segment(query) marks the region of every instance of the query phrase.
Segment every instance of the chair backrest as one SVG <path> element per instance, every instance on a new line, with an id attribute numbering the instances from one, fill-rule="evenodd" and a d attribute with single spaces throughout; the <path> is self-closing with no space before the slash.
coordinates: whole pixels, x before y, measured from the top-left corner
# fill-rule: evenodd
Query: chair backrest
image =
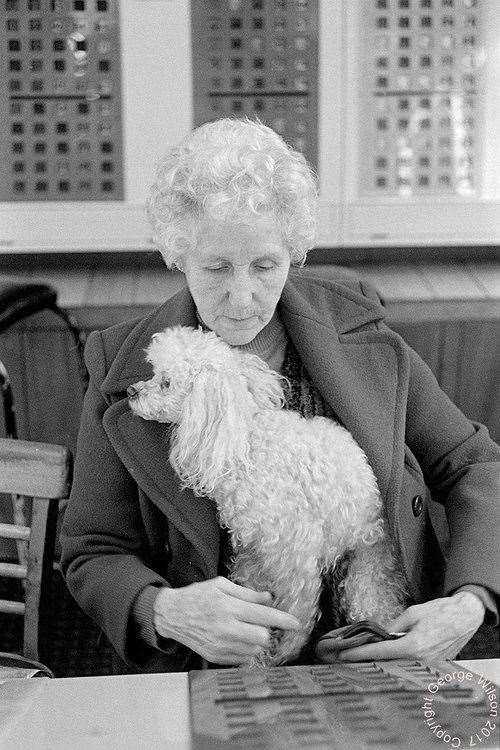
<path id="1" fill-rule="evenodd" d="M 0 438 L 0 494 L 24 496 L 32 499 L 31 522 L 29 526 L 0 523 L 0 537 L 26 541 L 27 545 L 27 564 L 0 562 L 0 576 L 26 580 L 24 602 L 0 599 L 0 612 L 24 616 L 23 655 L 30 659 L 39 660 L 39 644 L 41 629 L 47 619 L 47 607 L 52 573 L 59 500 L 68 497 L 72 475 L 72 455 L 66 447 L 38 442 Z"/>

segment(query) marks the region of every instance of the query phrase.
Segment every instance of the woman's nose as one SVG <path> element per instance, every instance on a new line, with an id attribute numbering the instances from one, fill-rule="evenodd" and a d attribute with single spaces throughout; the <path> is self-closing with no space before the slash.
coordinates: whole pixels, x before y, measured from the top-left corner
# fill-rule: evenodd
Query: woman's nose
<path id="1" fill-rule="evenodd" d="M 234 275 L 229 284 L 229 299 L 232 306 L 241 309 L 247 309 L 252 303 L 253 293 L 252 282 L 248 275 Z"/>

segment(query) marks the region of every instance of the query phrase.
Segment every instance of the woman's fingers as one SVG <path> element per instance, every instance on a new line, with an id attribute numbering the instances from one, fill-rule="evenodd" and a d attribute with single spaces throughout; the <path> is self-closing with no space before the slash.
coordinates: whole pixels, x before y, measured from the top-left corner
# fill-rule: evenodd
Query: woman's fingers
<path id="1" fill-rule="evenodd" d="M 338 653 L 337 658 L 340 661 L 359 661 L 382 660 L 389 660 L 401 658 L 409 658 L 413 657 L 411 640 L 410 642 L 407 635 L 398 639 L 389 641 L 382 641 L 343 650 Z"/>
<path id="2" fill-rule="evenodd" d="M 400 615 L 385 626 L 385 629 L 389 632 L 401 632 L 410 630 L 412 626 L 418 622 L 421 616 L 417 605 L 408 608 Z"/>
<path id="3" fill-rule="evenodd" d="M 251 624 L 245 622 L 237 621 L 235 624 L 234 637 L 243 643 L 264 648 L 268 647 L 270 643 L 270 632 L 268 628 L 259 625 Z"/>
<path id="4" fill-rule="evenodd" d="M 263 626 L 269 628 L 276 628 L 295 631 L 302 629 L 302 625 L 296 617 L 280 610 L 260 604 L 245 602 L 238 607 L 237 614 L 238 619 L 244 622 Z"/>
<path id="5" fill-rule="evenodd" d="M 166 589 L 164 594 L 157 596 L 154 607 L 156 629 L 166 637 L 172 637 L 197 652 L 212 662 L 224 664 L 243 663 L 249 660 L 270 645 L 270 627 L 285 630 L 301 630 L 301 624 L 295 617 L 270 606 L 272 599 L 270 592 L 259 592 L 236 584 L 222 577 L 210 580 L 175 589 Z"/>
<path id="6" fill-rule="evenodd" d="M 300 630 L 302 626 L 298 619 L 287 613 L 267 605 L 271 603 L 272 599 L 270 592 L 259 592 L 249 588 L 240 586 L 222 577 L 216 579 L 220 588 L 232 597 L 239 600 L 238 605 L 235 609 L 235 614 L 240 621 L 264 626 L 279 628 L 283 630 Z"/>
<path id="7" fill-rule="evenodd" d="M 241 586 L 223 577 L 218 577 L 216 580 L 218 587 L 232 596 L 241 600 L 250 602 L 267 604 L 272 602 L 272 594 L 268 591 L 257 591 L 247 587 Z"/>

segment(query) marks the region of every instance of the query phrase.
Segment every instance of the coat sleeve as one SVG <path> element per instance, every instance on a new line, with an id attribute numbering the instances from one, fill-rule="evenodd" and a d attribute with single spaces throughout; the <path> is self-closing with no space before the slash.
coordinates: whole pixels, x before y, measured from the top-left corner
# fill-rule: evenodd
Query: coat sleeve
<path id="1" fill-rule="evenodd" d="M 486 587 L 498 597 L 500 593 L 500 562 L 497 537 L 500 526 L 500 447 L 492 440 L 486 426 L 468 419 L 440 388 L 431 370 L 413 350 L 406 345 L 410 358 L 410 372 L 406 429 L 406 443 L 420 463 L 433 499 L 444 506 L 450 533 L 444 588 L 445 595 L 465 584 L 475 584 Z"/>
<path id="2" fill-rule="evenodd" d="M 136 485 L 113 449 L 102 426 L 102 417 L 107 405 L 98 387 L 104 375 L 105 363 L 100 333 L 94 332 L 88 339 L 85 356 L 90 376 L 90 381 L 84 401 L 78 438 L 72 488 L 61 532 L 61 565 L 69 590 L 84 611 L 101 627 L 122 659 L 132 666 L 142 666 L 152 656 L 152 649 L 139 638 L 131 615 L 134 603 L 141 591 L 148 585 L 163 586 L 169 585 L 165 579 L 148 566 L 148 548 L 140 512 Z"/>

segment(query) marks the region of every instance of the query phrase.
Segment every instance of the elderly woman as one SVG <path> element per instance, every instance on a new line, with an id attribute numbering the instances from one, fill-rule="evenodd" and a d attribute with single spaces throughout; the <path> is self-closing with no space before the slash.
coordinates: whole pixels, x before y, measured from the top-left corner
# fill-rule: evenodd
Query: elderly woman
<path id="1" fill-rule="evenodd" d="M 271 592 L 254 590 L 230 581 L 231 537 L 219 524 L 215 504 L 184 489 L 169 463 L 165 428 L 132 415 L 126 389 L 152 375 L 144 353 L 153 333 L 175 325 L 198 326 L 214 331 L 226 344 L 255 354 L 289 379 L 285 408 L 297 410 L 307 417 L 323 415 L 343 425 L 361 446 L 376 477 L 389 530 L 409 592 L 403 613 L 391 623 L 392 629 L 408 633 L 398 640 L 362 646 L 344 652 L 343 659 L 455 657 L 483 622 L 497 623 L 498 555 L 491 529 L 498 516 L 500 450 L 482 425 L 469 421 L 439 388 L 430 370 L 399 336 L 386 327 L 378 297 L 368 284 L 347 276 L 330 281 L 301 268 L 314 237 L 317 198 L 314 177 L 303 156 L 289 148 L 276 133 L 258 122 L 225 119 L 200 127 L 169 153 L 159 169 L 149 202 L 149 213 L 165 263 L 183 272 L 187 286 L 144 319 L 127 322 L 90 335 L 85 353 L 90 379 L 82 414 L 73 487 L 62 533 L 64 574 L 74 598 L 105 632 L 120 658 L 116 671 L 174 671 L 200 667 L 202 660 L 221 665 L 245 664 L 269 643 L 271 629 L 293 630 L 301 627 L 296 618 L 273 607 Z M 346 555 L 324 583 L 320 617 L 312 638 L 346 622 L 338 593 L 350 559 Z M 445 559 L 428 516 L 430 496 L 446 510 L 450 534 Z"/>

